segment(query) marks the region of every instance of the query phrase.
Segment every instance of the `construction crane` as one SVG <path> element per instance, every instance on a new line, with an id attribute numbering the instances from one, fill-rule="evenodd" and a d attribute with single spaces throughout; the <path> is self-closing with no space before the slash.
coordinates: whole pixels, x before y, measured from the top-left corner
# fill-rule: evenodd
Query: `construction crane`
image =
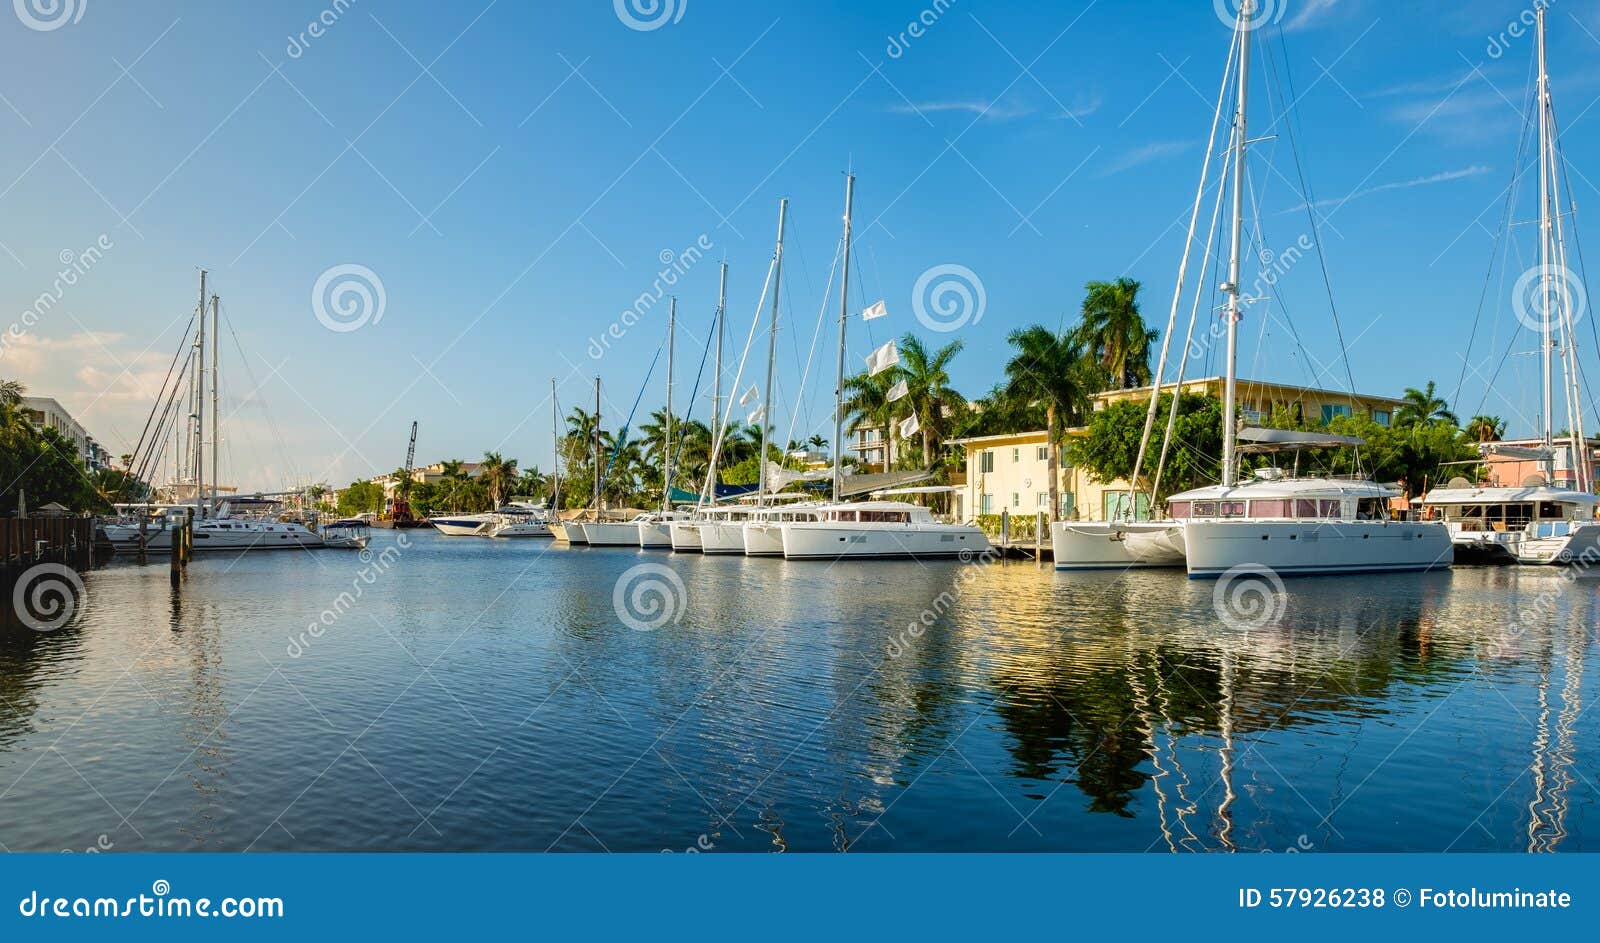
<path id="1" fill-rule="evenodd" d="M 389 512 L 378 523 L 396 527 L 414 527 L 422 524 L 414 518 L 409 502 L 409 495 L 411 490 L 418 422 L 413 420 L 401 481 L 397 482 L 395 496 L 391 503 Z"/>

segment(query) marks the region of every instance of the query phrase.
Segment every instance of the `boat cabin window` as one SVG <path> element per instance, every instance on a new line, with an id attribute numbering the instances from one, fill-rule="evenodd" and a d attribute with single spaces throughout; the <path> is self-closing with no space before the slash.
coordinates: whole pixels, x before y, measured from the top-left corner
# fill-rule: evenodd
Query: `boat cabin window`
<path id="1" fill-rule="evenodd" d="M 906 511 L 875 511 L 869 510 L 860 512 L 860 521 L 865 522 L 910 523 L 910 514 Z"/>
<path id="2" fill-rule="evenodd" d="M 1246 502 L 1242 501 L 1225 501 L 1219 503 L 1219 514 L 1223 517 L 1241 517 L 1245 515 L 1246 506 Z"/>
<path id="3" fill-rule="evenodd" d="M 1382 498 L 1359 498 L 1357 502 L 1357 520 L 1381 520 L 1387 518 L 1387 501 Z"/>
<path id="4" fill-rule="evenodd" d="M 1168 503 L 1168 512 L 1170 517 L 1174 519 L 1188 519 L 1191 515 L 1191 502 L 1187 501 L 1174 501 Z"/>
<path id="5" fill-rule="evenodd" d="M 828 513 L 827 519 L 831 521 L 840 522 L 855 522 L 857 519 L 857 511 L 832 511 Z"/>
<path id="6" fill-rule="evenodd" d="M 1193 512 L 1196 517 L 1211 517 L 1216 515 L 1217 511 L 1217 502 L 1213 501 L 1197 501 L 1193 503 Z"/>
<path id="7" fill-rule="evenodd" d="M 1565 517 L 1563 505 L 1557 502 L 1539 502 L 1539 518 L 1546 520 L 1559 520 Z"/>
<path id="8" fill-rule="evenodd" d="M 1250 516 L 1255 518 L 1274 519 L 1281 519 L 1290 517 L 1290 501 L 1286 499 L 1259 499 L 1250 501 Z"/>

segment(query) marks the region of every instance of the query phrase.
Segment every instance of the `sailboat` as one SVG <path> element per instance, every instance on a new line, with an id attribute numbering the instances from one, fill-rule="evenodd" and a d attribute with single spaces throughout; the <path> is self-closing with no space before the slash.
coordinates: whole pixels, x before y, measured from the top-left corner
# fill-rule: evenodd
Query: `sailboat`
<path id="1" fill-rule="evenodd" d="M 637 521 L 638 543 L 641 548 L 672 548 L 672 523 L 687 517 L 686 513 L 674 510 L 671 503 L 673 472 L 672 438 L 671 433 L 673 423 L 672 404 L 675 337 L 676 296 L 671 299 L 668 323 L 668 355 L 662 451 L 663 493 L 661 507 L 658 511 L 642 516 Z"/>
<path id="2" fill-rule="evenodd" d="M 585 511 L 577 518 L 563 522 L 558 520 L 551 523 L 551 532 L 556 539 L 572 545 L 585 545 L 589 543 L 586 516 L 591 513 L 598 522 L 601 505 L 601 450 L 600 427 L 601 394 L 600 379 L 595 377 L 595 407 L 593 436 L 594 483 L 592 511 Z"/>
<path id="3" fill-rule="evenodd" d="M 843 404 L 848 313 L 848 295 L 851 247 L 851 224 L 855 175 L 847 173 L 842 242 L 842 268 L 836 384 L 832 489 L 831 501 L 792 513 L 807 519 L 779 521 L 784 557 L 791 559 L 927 558 L 960 556 L 964 559 L 991 549 L 987 538 L 979 527 L 938 521 L 927 507 L 901 501 L 843 502 Z"/>
<path id="4" fill-rule="evenodd" d="M 1561 275 L 1568 273 L 1561 190 L 1564 175 L 1547 66 L 1545 4 L 1536 4 L 1536 47 L 1540 185 L 1540 265 L 1537 271 L 1541 338 L 1543 434 L 1539 447 L 1486 443 L 1479 447 L 1484 458 L 1494 455 L 1540 462 L 1546 474 L 1532 475 L 1514 487 L 1478 487 L 1464 479 L 1455 479 L 1423 496 L 1424 512 L 1441 518 L 1450 533 L 1458 559 L 1480 562 L 1513 562 L 1528 565 L 1592 564 L 1600 561 L 1600 522 L 1595 519 L 1600 496 L 1593 493 L 1592 468 L 1583 431 L 1582 378 L 1576 354 L 1572 289 Z M 1568 441 L 1558 443 L 1554 429 L 1553 356 L 1559 349 L 1569 427 Z M 1563 450 L 1572 472 L 1571 489 L 1555 484 L 1556 455 Z"/>
<path id="5" fill-rule="evenodd" d="M 701 511 L 707 503 L 715 501 L 718 457 L 714 448 L 708 466 L 706 483 L 700 495 L 700 503 L 694 511 L 669 523 L 671 548 L 676 552 L 693 553 L 702 551 L 700 524 L 706 522 Z M 712 420 L 714 425 L 721 422 L 721 400 L 722 358 L 726 307 L 727 265 L 725 261 L 720 267 L 719 284 L 719 297 L 716 312 L 715 342 L 716 348 L 713 370 Z"/>
<path id="6" fill-rule="evenodd" d="M 231 502 L 220 501 L 218 446 L 220 439 L 219 380 L 220 300 L 214 293 L 209 296 L 211 326 L 211 368 L 208 388 L 206 363 L 207 271 L 201 271 L 194 343 L 188 361 L 194 367 L 188 378 L 190 411 L 178 463 L 190 477 L 186 483 L 181 473 L 173 483 L 174 492 L 186 492 L 192 484 L 193 499 L 170 504 L 118 504 L 118 519 L 104 523 L 102 531 L 118 551 L 170 550 L 173 533 L 193 514 L 193 547 L 196 551 L 288 549 L 310 549 L 328 546 L 322 535 L 300 522 L 278 520 L 263 516 L 235 516 Z M 180 372 L 168 391 L 165 384 L 146 424 L 147 440 L 141 437 L 141 447 L 148 440 L 149 451 L 142 460 L 154 468 L 169 424 L 176 436 L 177 405 L 184 374 Z M 210 446 L 210 486 L 206 477 L 206 450 Z M 334 545 L 349 548 L 357 544 L 341 537 Z M 208 394 L 211 426 L 208 444 L 206 430 Z"/>

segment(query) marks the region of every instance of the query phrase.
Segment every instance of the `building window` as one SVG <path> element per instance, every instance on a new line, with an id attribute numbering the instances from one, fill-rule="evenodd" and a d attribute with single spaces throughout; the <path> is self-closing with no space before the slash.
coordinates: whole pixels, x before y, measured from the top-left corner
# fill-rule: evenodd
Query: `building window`
<path id="1" fill-rule="evenodd" d="M 1391 420 L 1391 413 L 1388 411 L 1374 411 L 1372 415 L 1374 422 L 1379 425 L 1385 427 L 1389 427 Z"/>
<path id="2" fill-rule="evenodd" d="M 1324 425 L 1329 424 L 1335 417 L 1350 417 L 1352 414 L 1351 407 L 1346 404 L 1324 404 L 1322 408 L 1322 422 Z"/>
<path id="3" fill-rule="evenodd" d="M 1060 495 L 1060 503 L 1059 516 L 1064 519 L 1068 519 L 1072 518 L 1075 512 L 1075 501 L 1073 493 L 1069 492 L 1062 492 Z"/>
<path id="4" fill-rule="evenodd" d="M 1014 464 L 1020 461 L 1020 448 L 1012 448 L 1012 460 Z"/>
<path id="5" fill-rule="evenodd" d="M 986 515 L 993 513 L 993 495 L 985 493 L 980 496 L 980 513 Z"/>
<path id="6" fill-rule="evenodd" d="M 1049 496 L 1048 492 L 1039 492 L 1036 496 L 1036 507 L 1040 510 L 1048 511 L 1050 506 L 1049 501 Z"/>
<path id="7" fill-rule="evenodd" d="M 984 450 L 980 455 L 980 473 L 992 473 L 994 470 L 994 454 L 993 450 Z"/>
<path id="8" fill-rule="evenodd" d="M 1038 446 L 1036 456 L 1037 460 L 1041 462 L 1048 462 L 1049 459 L 1048 446 Z"/>
<path id="9" fill-rule="evenodd" d="M 1020 509 L 1021 504 L 1020 499 L 1020 493 L 1014 491 L 1011 496 L 1011 507 L 1015 509 Z"/>

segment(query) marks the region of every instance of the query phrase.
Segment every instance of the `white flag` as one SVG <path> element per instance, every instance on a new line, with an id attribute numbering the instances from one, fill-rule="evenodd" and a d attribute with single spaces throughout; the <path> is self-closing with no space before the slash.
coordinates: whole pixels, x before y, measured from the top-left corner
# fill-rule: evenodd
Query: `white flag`
<path id="1" fill-rule="evenodd" d="M 739 403 L 740 406 L 746 406 L 758 398 L 758 389 L 753 383 L 740 398 Z"/>
<path id="2" fill-rule="evenodd" d="M 862 321 L 871 320 L 883 317 L 887 315 L 886 302 L 881 299 L 864 310 L 861 315 Z"/>
<path id="3" fill-rule="evenodd" d="M 892 340 L 871 352 L 866 358 L 869 375 L 874 375 L 899 363 L 899 355 L 894 341 Z"/>
<path id="4" fill-rule="evenodd" d="M 892 386 L 887 392 L 887 402 L 894 402 L 908 395 L 908 388 L 907 381 L 901 380 Z"/>
<path id="5" fill-rule="evenodd" d="M 917 433 L 920 429 L 920 424 L 917 415 L 914 413 L 907 418 L 899 423 L 899 431 L 902 439 L 906 439 Z"/>
<path id="6" fill-rule="evenodd" d="M 747 416 L 746 424 L 753 425 L 761 423 L 765 418 L 765 406 L 761 406 Z"/>

